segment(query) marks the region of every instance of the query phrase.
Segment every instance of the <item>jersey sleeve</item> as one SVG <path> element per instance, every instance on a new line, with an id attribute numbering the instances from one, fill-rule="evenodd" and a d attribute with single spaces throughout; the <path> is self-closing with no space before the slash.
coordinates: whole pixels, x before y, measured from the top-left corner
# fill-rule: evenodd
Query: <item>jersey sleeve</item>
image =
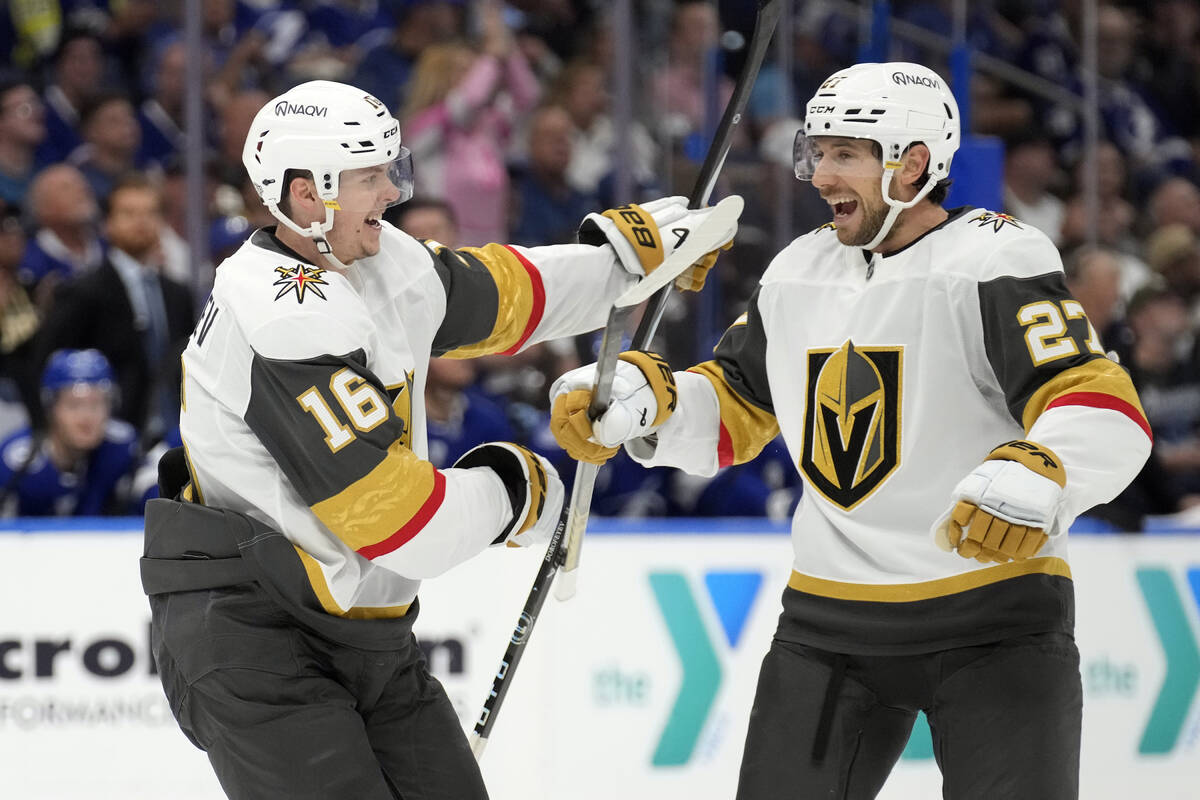
<path id="1" fill-rule="evenodd" d="M 610 246 L 563 245 L 529 248 L 500 244 L 452 249 L 431 241 L 426 242 L 446 295 L 446 312 L 433 341 L 433 355 L 464 359 L 487 354 L 513 354 L 537 342 L 590 331 L 604 325 L 610 304 L 638 279 L 622 270 Z"/>
<path id="2" fill-rule="evenodd" d="M 648 443 L 632 443 L 629 449 L 634 458 L 649 466 L 671 465 L 704 475 L 713 475 L 718 468 L 753 460 L 779 432 L 766 372 L 766 335 L 757 303 L 757 290 L 746 312 L 726 330 L 714 351 L 714 358 L 675 375 L 680 396 L 679 408 L 657 432 L 657 443 L 652 454 Z"/>
<path id="3" fill-rule="evenodd" d="M 402 386 L 394 398 L 367 366 L 363 349 L 340 355 L 323 355 L 299 359 L 271 358 L 256 352 L 251 363 L 250 396 L 243 418 L 283 472 L 303 501 L 332 534 L 364 558 L 412 579 L 432 577 L 484 550 L 513 515 L 501 480 L 487 470 L 438 470 L 410 450 L 411 434 L 405 418 L 394 410 Z"/>
<path id="4" fill-rule="evenodd" d="M 1067 474 L 1064 514 L 1071 518 L 1090 507 L 1113 499 L 1136 475 L 1150 453 L 1151 430 L 1128 372 L 1106 356 L 1102 343 L 1079 302 L 1068 292 L 1056 249 L 1042 236 L 998 252 L 992 259 L 1001 261 L 993 276 L 978 283 L 978 302 L 982 321 L 984 350 L 1012 418 L 1023 427 L 1027 439 L 1046 445 L 1062 458 Z"/>

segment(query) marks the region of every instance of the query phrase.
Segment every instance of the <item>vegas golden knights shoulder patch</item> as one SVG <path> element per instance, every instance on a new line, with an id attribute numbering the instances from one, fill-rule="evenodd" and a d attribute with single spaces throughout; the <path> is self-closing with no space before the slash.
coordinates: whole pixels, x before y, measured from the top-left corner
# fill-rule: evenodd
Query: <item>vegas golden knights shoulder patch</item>
<path id="1" fill-rule="evenodd" d="M 814 488 L 830 501 L 846 510 L 852 509 L 877 489 L 899 464 L 903 346 L 859 347 L 848 340 L 839 348 L 812 349 L 807 352 L 807 376 L 804 442 L 799 467 Z"/>

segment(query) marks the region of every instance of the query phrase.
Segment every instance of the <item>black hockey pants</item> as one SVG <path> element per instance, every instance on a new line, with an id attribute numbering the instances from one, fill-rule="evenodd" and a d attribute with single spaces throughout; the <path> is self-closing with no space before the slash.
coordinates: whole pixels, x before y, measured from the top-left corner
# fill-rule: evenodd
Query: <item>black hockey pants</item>
<path id="1" fill-rule="evenodd" d="M 244 515 L 186 503 L 155 499 L 147 506 L 145 555 L 141 562 L 143 586 L 150 599 L 152 647 L 169 704 L 185 734 L 206 753 L 227 796 L 240 800 L 488 800 L 481 775 L 448 696 L 429 672 L 411 630 L 420 603 L 415 600 L 406 617 L 374 620 L 346 619 L 322 613 L 289 541 Z"/>
<path id="2" fill-rule="evenodd" d="M 482 778 L 452 706 L 440 684 L 429 674 L 417 644 L 401 651 L 371 651 L 333 642 L 300 627 L 253 583 L 230 587 L 152 596 L 154 652 L 171 707 L 187 737 L 206 752 L 225 793 L 234 800 L 486 800 Z"/>
<path id="3" fill-rule="evenodd" d="M 924 710 L 932 732 L 935 756 L 943 775 L 943 797 L 947 800 L 1072 800 L 1077 799 L 1082 698 L 1078 651 L 1072 637 L 1061 633 L 1042 633 L 1003 640 L 990 644 L 909 656 L 870 656 L 838 654 L 776 639 L 763 660 L 742 763 L 737 800 L 797 800 L 806 799 L 868 800 L 876 796 L 905 747 L 918 710 Z"/>

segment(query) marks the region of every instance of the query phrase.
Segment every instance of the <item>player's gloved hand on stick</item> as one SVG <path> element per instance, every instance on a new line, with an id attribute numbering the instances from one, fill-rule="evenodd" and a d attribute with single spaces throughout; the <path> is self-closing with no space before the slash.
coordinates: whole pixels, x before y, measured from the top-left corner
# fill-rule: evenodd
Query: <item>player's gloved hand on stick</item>
<path id="1" fill-rule="evenodd" d="M 597 245 L 611 243 L 626 271 L 643 277 L 648 275 L 684 242 L 693 229 L 702 223 L 711 212 L 711 208 L 692 210 L 687 208 L 687 198 L 674 196 L 648 202 L 642 205 L 632 204 L 589 215 L 583 220 L 578 233 L 579 243 Z M 703 287 L 708 272 L 713 266 L 719 253 L 715 249 L 678 277 L 674 283 L 681 291 L 698 291 Z M 727 232 L 718 250 L 729 249 L 738 228 L 735 222 Z"/>
<path id="2" fill-rule="evenodd" d="M 668 364 L 657 354 L 644 351 L 627 351 L 620 354 L 614 375 L 609 407 L 594 423 L 587 417 L 595 376 L 595 363 L 569 371 L 554 382 L 550 392 L 552 411 L 550 428 L 560 446 L 575 460 L 601 464 L 613 456 L 622 443 L 651 434 L 667 420 L 677 406 L 677 393 L 674 376 Z"/>
<path id="3" fill-rule="evenodd" d="M 510 442 L 490 442 L 472 448 L 454 463 L 453 468 L 489 468 L 500 477 L 508 493 L 513 510 L 513 518 L 493 541 L 493 546 L 507 541 L 508 546 L 526 546 L 548 542 L 554 533 L 564 501 L 564 488 L 556 470 L 548 460 L 525 447 Z"/>
<path id="4" fill-rule="evenodd" d="M 954 491 L 955 505 L 935 526 L 935 541 L 941 548 L 985 563 L 1027 559 L 1038 553 L 1049 537 L 1061 534 L 1057 522 L 1067 478 L 1061 460 L 1049 449 L 1033 442 L 1018 440 L 1000 445 L 989 454 L 984 462 L 959 483 Z"/>

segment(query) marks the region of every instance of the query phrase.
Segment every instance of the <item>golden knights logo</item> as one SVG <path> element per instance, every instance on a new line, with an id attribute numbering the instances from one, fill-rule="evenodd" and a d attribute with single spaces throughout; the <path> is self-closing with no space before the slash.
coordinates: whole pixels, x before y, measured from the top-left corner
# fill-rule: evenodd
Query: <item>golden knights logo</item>
<path id="1" fill-rule="evenodd" d="M 804 445 L 799 467 L 814 488 L 839 507 L 849 511 L 869 496 L 899 466 L 903 347 L 857 347 L 848 339 L 840 348 L 808 350 Z"/>
<path id="2" fill-rule="evenodd" d="M 412 398 L 414 371 L 406 371 L 404 382 L 386 386 L 387 393 L 395 415 L 401 425 L 400 443 L 405 447 L 411 449 L 412 445 Z"/>
<path id="3" fill-rule="evenodd" d="M 324 269 L 306 267 L 302 264 L 298 264 L 294 267 L 276 267 L 275 270 L 281 277 L 272 285 L 281 287 L 275 298 L 276 302 L 290 292 L 294 292 L 298 303 L 303 303 L 306 293 L 311 293 L 323 300 L 327 299 L 319 287 L 328 284 L 323 278 Z"/>
<path id="4" fill-rule="evenodd" d="M 986 227 L 991 225 L 994 232 L 998 232 L 1006 225 L 1011 225 L 1018 229 L 1024 228 L 1016 219 L 1007 214 L 988 211 L 985 211 L 968 221 L 977 223 L 979 227 Z"/>

